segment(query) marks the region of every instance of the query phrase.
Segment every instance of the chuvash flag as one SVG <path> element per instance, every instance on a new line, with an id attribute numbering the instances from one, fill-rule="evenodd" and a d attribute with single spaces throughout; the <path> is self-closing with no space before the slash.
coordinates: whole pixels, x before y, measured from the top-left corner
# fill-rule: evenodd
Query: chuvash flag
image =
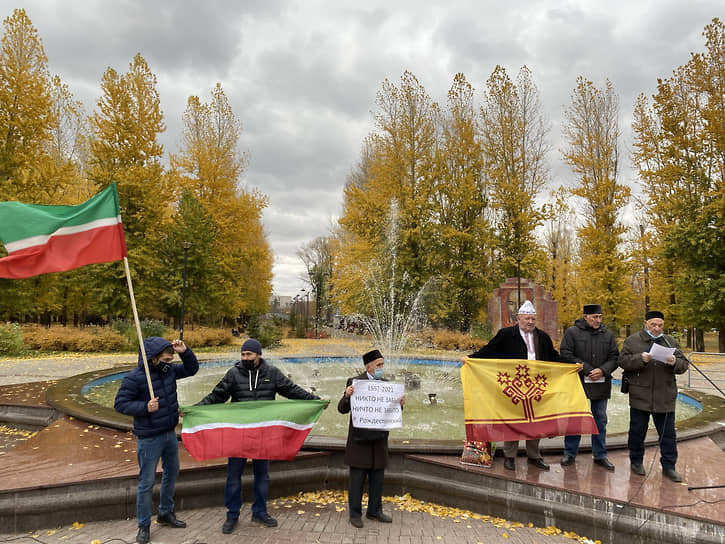
<path id="1" fill-rule="evenodd" d="M 278 460 L 293 460 L 314 424 L 320 416 L 328 401 L 322 400 L 260 400 L 218 404 L 180 407 L 183 414 L 181 437 L 185 447 L 191 456 L 198 461 L 217 458 L 231 457 Z"/>
<path id="2" fill-rule="evenodd" d="M 467 440 L 485 442 L 540 438 L 567 435 L 599 434 L 578 375 L 579 365 L 528 360 L 506 359 L 467 359 L 461 369 L 461 377 L 464 396 L 464 414 Z"/>
<path id="3" fill-rule="evenodd" d="M 8 253 L 7 257 L 0 259 L 0 278 L 26 278 L 47 273 L 67 271 L 90 264 L 122 260 L 127 254 L 116 186 L 114 183 L 85 202 L 76 206 L 23 204 L 18 202 L 0 202 L 0 238 Z"/>

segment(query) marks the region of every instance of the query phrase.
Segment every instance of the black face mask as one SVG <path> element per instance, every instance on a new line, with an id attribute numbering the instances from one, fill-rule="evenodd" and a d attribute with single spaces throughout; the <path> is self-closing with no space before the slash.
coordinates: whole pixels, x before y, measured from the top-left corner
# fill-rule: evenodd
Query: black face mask
<path id="1" fill-rule="evenodd" d="M 242 360 L 242 364 L 245 369 L 250 371 L 255 369 L 255 362 L 254 358 L 253 360 Z"/>

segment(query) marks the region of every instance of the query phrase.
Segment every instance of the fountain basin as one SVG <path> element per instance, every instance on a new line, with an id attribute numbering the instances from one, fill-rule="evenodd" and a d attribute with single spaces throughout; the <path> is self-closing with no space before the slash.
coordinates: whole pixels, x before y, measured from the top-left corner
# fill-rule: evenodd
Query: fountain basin
<path id="1" fill-rule="evenodd" d="M 406 405 L 403 429 L 391 431 L 390 447 L 396 451 L 430 453 L 459 453 L 465 436 L 462 395 L 457 360 L 402 359 L 386 366 L 386 375 L 414 385 L 406 389 Z M 309 365 L 310 358 L 292 357 L 269 361 L 290 376 L 295 383 L 331 401 L 332 406 L 325 411 L 305 443 L 305 447 L 319 449 L 343 449 L 347 434 L 348 416 L 337 413 L 336 404 L 342 394 L 347 377 L 359 374 L 360 364 L 357 358 L 322 358 Z M 132 430 L 132 419 L 116 412 L 112 407 L 114 397 L 123 375 L 134 367 L 130 366 L 124 369 L 112 369 L 87 373 L 61 380 L 48 389 L 46 401 L 59 411 L 99 425 L 126 430 Z M 719 422 L 725 419 L 725 406 L 720 398 L 690 390 L 682 390 L 678 398 L 678 441 L 721 431 Z M 234 361 L 202 363 L 199 376 L 179 381 L 180 404 L 194 404 L 209 392 Z M 609 449 L 625 447 L 629 411 L 626 397 L 615 386 L 610 404 L 610 420 L 607 439 Z M 559 451 L 564 446 L 562 437 L 541 440 L 543 451 Z M 588 437 L 583 437 L 581 448 L 585 450 L 590 447 Z M 106 400 L 98 400 L 97 391 L 105 389 Z M 647 444 L 656 443 L 656 434 L 649 433 Z"/>

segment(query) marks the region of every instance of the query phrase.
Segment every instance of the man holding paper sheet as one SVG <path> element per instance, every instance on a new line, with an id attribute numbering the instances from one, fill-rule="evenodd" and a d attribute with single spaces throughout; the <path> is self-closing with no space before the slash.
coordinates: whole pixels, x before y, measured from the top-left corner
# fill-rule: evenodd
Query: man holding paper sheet
<path id="1" fill-rule="evenodd" d="M 681 482 L 682 478 L 675 468 L 677 456 L 675 425 L 675 405 L 677 394 L 676 374 L 685 373 L 690 363 L 680 350 L 675 339 L 662 333 L 664 325 L 664 314 L 659 311 L 648 311 L 645 315 L 644 329 L 628 337 L 623 344 L 618 363 L 627 372 L 629 384 L 630 418 L 628 445 L 632 473 L 645 476 L 645 469 L 643 465 L 644 453 L 644 443 L 651 414 L 659 436 L 660 446 L 660 459 L 663 475 L 675 482 Z"/>
<path id="2" fill-rule="evenodd" d="M 343 395 L 338 404 L 338 412 L 343 413 L 351 413 L 344 461 L 349 467 L 349 509 L 350 523 L 357 528 L 362 528 L 362 495 L 366 476 L 368 481 L 368 501 L 366 515 L 368 519 L 386 523 L 392 522 L 392 518 L 382 512 L 382 497 L 384 473 L 388 458 L 388 429 L 400 426 L 399 416 L 405 401 L 401 384 L 394 384 L 384 379 L 384 358 L 378 349 L 363 354 L 365 370 L 362 374 L 348 379 Z"/>
<path id="3" fill-rule="evenodd" d="M 576 320 L 574 324 L 565 331 L 560 347 L 560 360 L 563 362 L 583 365 L 579 373 L 586 396 L 589 400 L 592 413 L 597 426 L 598 434 L 591 436 L 594 463 L 612 471 L 616 468 L 607 458 L 606 443 L 607 408 L 608 400 L 611 396 L 611 373 L 619 367 L 617 363 L 619 352 L 614 335 L 602 323 L 602 307 L 598 304 L 588 304 L 583 306 L 583 317 Z M 580 434 L 565 436 L 565 449 L 561 462 L 562 466 L 572 465 L 577 455 L 581 438 Z"/>

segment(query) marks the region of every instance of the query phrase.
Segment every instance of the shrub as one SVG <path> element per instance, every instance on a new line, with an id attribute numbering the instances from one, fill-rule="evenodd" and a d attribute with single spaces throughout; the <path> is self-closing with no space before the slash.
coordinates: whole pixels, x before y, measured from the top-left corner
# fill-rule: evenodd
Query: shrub
<path id="1" fill-rule="evenodd" d="M 133 320 L 122 319 L 118 318 L 111 321 L 110 325 L 111 329 L 126 338 L 128 346 L 138 346 L 138 336 L 135 324 Z M 167 332 L 166 326 L 160 320 L 146 319 L 140 320 L 140 326 L 143 338 L 147 338 L 151 336 L 155 336 L 164 337 Z"/>
<path id="2" fill-rule="evenodd" d="M 192 348 L 221 346 L 234 344 L 234 337 L 229 329 L 222 329 L 202 327 L 196 327 L 193 330 L 184 328 L 184 340 L 185 344 Z M 170 341 L 178 337 L 178 334 L 173 334 L 169 333 L 164 337 Z"/>
<path id="3" fill-rule="evenodd" d="M 266 315 L 262 316 L 251 316 L 247 329 L 248 336 L 256 339 L 261 343 L 262 347 L 269 347 L 279 343 L 283 337 L 283 333 L 281 328 L 271 317 Z"/>
<path id="4" fill-rule="evenodd" d="M 4 325 L 0 324 L 0 354 L 9 355 L 16 355 L 22 352 L 24 345 L 22 332 L 20 326 L 16 323 L 8 323 Z"/>
<path id="5" fill-rule="evenodd" d="M 424 344 L 439 349 L 465 351 L 475 351 L 487 343 L 484 339 L 474 338 L 470 335 L 445 329 L 426 329 L 419 334 L 422 339 Z"/>
<path id="6" fill-rule="evenodd" d="M 130 349 L 126 338 L 116 331 L 109 328 L 100 327 L 84 328 L 78 328 L 58 326 L 47 328 L 34 325 L 25 325 L 23 329 L 23 341 L 28 348 L 43 351 L 106 352 L 124 351 Z"/>
<path id="7" fill-rule="evenodd" d="M 66 345 L 69 351 L 88 352 L 111 352 L 124 351 L 129 349 L 129 345 L 126 338 L 115 331 L 107 328 L 96 327 L 83 329 L 72 335 Z"/>

